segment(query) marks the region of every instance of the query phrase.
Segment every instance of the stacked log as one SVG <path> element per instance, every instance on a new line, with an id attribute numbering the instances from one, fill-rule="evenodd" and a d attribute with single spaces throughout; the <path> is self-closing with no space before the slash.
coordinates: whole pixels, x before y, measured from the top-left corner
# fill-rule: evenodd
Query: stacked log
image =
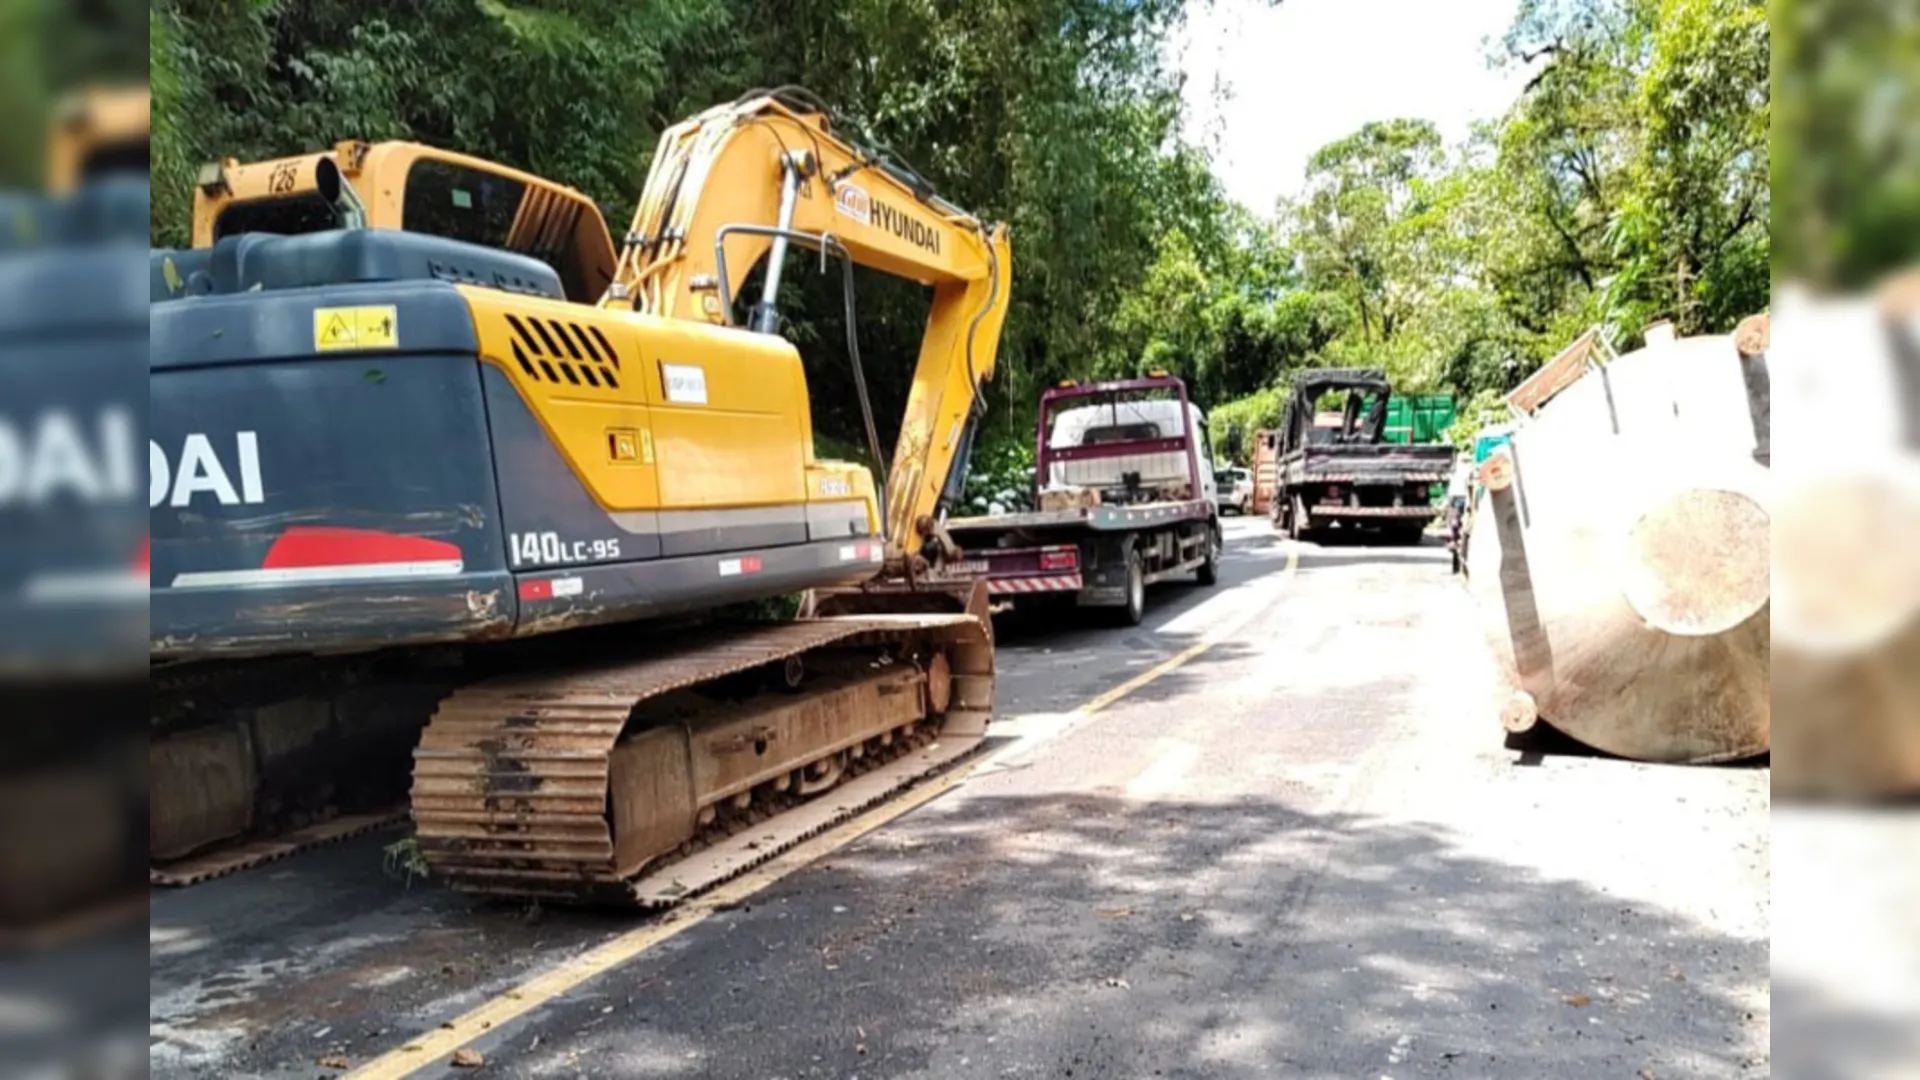
<path id="1" fill-rule="evenodd" d="M 1101 504 L 1101 495 L 1098 489 L 1078 487 L 1063 486 L 1042 490 L 1039 494 L 1038 504 L 1040 510 L 1045 511 L 1091 508 Z"/>

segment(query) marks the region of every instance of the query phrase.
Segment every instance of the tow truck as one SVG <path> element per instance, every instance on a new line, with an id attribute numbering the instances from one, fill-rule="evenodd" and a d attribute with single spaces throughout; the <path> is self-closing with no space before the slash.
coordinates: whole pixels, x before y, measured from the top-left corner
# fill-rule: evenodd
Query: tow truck
<path id="1" fill-rule="evenodd" d="M 945 530 L 964 553 L 952 570 L 986 579 L 989 595 L 1002 607 L 1077 607 L 1109 609 L 1126 625 L 1137 625 L 1144 614 L 1146 585 L 1192 572 L 1201 585 L 1215 584 L 1222 544 L 1211 452 L 1203 413 L 1189 400 L 1184 382 L 1170 375 L 1158 372 L 1147 377 L 1082 385 L 1070 382 L 1042 393 L 1037 424 L 1033 511 L 949 519 Z"/>

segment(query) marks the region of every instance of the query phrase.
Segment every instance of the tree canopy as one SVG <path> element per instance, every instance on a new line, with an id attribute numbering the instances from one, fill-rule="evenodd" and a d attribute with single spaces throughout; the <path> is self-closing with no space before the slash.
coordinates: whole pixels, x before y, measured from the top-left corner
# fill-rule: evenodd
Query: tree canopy
<path id="1" fill-rule="evenodd" d="M 1180 124 L 1182 79 L 1165 46 L 1195 0 L 549 0 L 425 0 L 375 9 L 341 0 L 155 0 L 149 19 L 155 110 L 154 241 L 184 243 L 193 168 L 204 159 L 273 157 L 351 139 L 411 138 L 502 161 L 587 190 L 615 223 L 626 221 L 659 133 L 672 122 L 751 88 L 799 83 L 817 92 L 960 204 L 1013 230 L 1015 290 L 991 401 L 988 440 L 1025 441 L 1038 388 L 1058 380 L 1166 369 L 1188 378 L 1197 400 L 1243 430 L 1270 420 L 1292 371 L 1321 364 L 1384 366 L 1406 391 L 1446 391 L 1481 400 L 1512 385 L 1588 325 L 1607 323 L 1625 344 L 1653 317 L 1672 318 L 1684 332 L 1722 330 L 1768 301 L 1768 24 L 1758 0 L 1524 0 L 1493 61 L 1525 73 L 1525 89 L 1510 109 L 1455 145 L 1420 118 L 1382 117 L 1313 154 L 1302 189 L 1273 208 L 1234 205 Z M 796 273 L 788 331 L 803 348 L 821 431 L 855 431 L 837 281 Z M 862 274 L 858 334 L 881 416 L 897 416 L 927 307 L 918 286 Z"/>

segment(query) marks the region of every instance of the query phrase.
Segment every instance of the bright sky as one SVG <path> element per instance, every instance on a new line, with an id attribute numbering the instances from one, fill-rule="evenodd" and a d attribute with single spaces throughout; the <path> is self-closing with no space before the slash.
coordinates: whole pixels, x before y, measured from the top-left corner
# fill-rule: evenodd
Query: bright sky
<path id="1" fill-rule="evenodd" d="M 1449 143 L 1465 135 L 1472 120 L 1498 116 L 1517 95 L 1524 80 L 1515 73 L 1490 71 L 1485 61 L 1489 45 L 1502 37 L 1518 6 L 1517 0 L 1284 0 L 1276 7 L 1263 0 L 1216 0 L 1210 10 L 1195 4 L 1181 39 L 1174 43 L 1175 57 L 1188 75 L 1185 118 L 1188 137 L 1213 148 L 1216 170 L 1230 196 L 1262 214 L 1270 214 L 1278 196 L 1299 191 L 1308 159 L 1315 150 L 1373 120 L 1401 117 L 1433 119 Z M 1218 109 L 1211 98 L 1216 77 L 1228 83 L 1232 96 Z"/>

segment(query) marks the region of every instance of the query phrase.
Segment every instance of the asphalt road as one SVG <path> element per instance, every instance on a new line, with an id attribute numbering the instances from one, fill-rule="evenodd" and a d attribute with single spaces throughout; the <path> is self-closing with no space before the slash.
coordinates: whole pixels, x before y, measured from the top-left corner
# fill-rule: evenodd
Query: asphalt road
<path id="1" fill-rule="evenodd" d="M 453 1068 L 448 1053 L 419 1054 L 420 1075 L 559 1077 L 1319 1077 L 1654 1078 L 1767 1076 L 1769 1072 L 1768 775 L 1764 768 L 1676 769 L 1502 746 L 1491 670 L 1441 548 L 1290 547 L 1257 521 L 1231 523 L 1220 585 L 1157 587 L 1143 627 L 1002 626 L 996 750 L 958 787 L 590 978 L 578 974 L 584 953 L 635 928 L 635 919 L 483 905 L 383 873 L 380 837 L 364 838 L 183 891 L 153 895 L 150 1060 L 158 1076 L 317 1076 L 379 1061 L 489 1001 L 518 1013 L 473 1034 L 479 1069 Z M 572 972 L 575 986 L 523 1012 L 512 1005 L 530 978 Z"/>

